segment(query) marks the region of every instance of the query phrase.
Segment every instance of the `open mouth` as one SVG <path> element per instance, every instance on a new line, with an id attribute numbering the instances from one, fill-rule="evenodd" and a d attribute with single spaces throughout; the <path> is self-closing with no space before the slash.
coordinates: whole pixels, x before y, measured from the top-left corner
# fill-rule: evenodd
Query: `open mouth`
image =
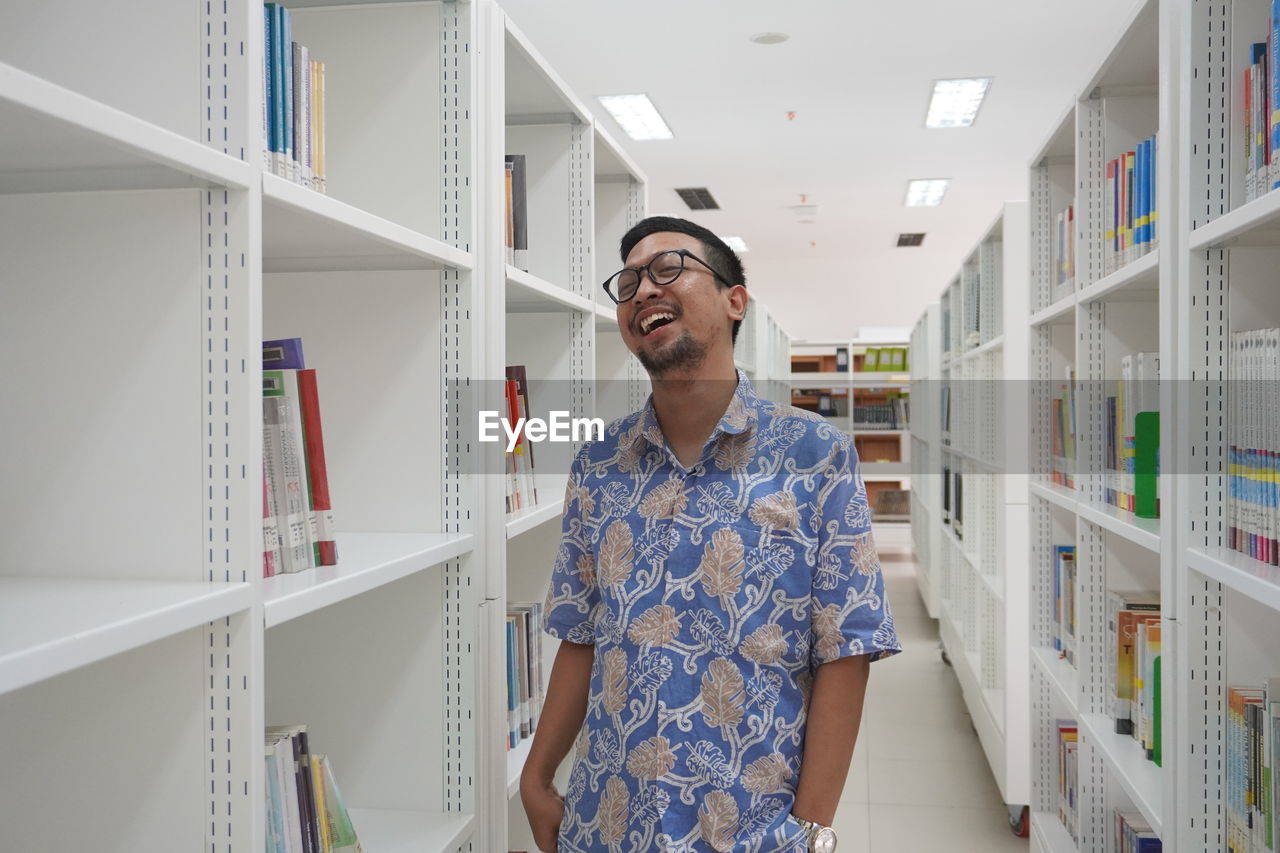
<path id="1" fill-rule="evenodd" d="M 645 317 L 640 321 L 639 326 L 642 334 L 646 336 L 660 328 L 674 322 L 675 316 L 672 312 L 656 312 Z"/>

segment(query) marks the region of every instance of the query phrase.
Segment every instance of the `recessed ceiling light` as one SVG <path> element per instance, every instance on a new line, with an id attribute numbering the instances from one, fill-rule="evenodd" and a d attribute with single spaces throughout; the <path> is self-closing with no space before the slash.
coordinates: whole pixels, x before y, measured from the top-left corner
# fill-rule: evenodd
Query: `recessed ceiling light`
<path id="1" fill-rule="evenodd" d="M 905 202 L 905 206 L 938 206 L 942 201 L 949 184 L 949 179 L 917 179 L 909 181 Z"/>
<path id="2" fill-rule="evenodd" d="M 635 140 L 665 140 L 673 138 L 673 134 L 646 94 L 631 94 L 629 95 L 602 95 L 597 98 L 628 136 Z"/>
<path id="3" fill-rule="evenodd" d="M 956 79 L 936 80 L 926 120 L 926 126 L 933 129 L 966 127 L 972 125 L 993 78 L 966 78 Z"/>
<path id="4" fill-rule="evenodd" d="M 766 32 L 751 35 L 749 40 L 757 44 L 770 45 L 784 42 L 789 39 L 789 34 L 778 32 Z"/>
<path id="5" fill-rule="evenodd" d="M 719 238 L 731 249 L 737 253 L 744 253 L 749 251 L 748 247 L 743 238 L 736 236 L 722 236 Z"/>

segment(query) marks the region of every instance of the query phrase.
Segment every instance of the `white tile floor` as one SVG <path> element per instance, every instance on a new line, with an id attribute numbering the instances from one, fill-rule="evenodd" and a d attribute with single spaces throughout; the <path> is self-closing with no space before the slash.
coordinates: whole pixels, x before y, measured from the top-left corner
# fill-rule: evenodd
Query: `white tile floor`
<path id="1" fill-rule="evenodd" d="M 842 853 L 1026 853 L 1028 840 L 1015 838 L 1008 827 L 1008 815 L 966 711 L 956 676 L 940 659 L 936 622 L 929 618 L 917 590 L 908 532 L 899 526 L 876 529 L 888 593 L 904 653 L 873 665 L 861 730 L 851 770 L 834 823 Z"/>

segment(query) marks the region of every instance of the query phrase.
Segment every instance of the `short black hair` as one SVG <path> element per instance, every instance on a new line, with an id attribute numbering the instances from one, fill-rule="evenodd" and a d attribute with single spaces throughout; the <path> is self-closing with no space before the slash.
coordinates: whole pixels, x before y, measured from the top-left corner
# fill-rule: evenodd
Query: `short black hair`
<path id="1" fill-rule="evenodd" d="M 691 236 L 700 241 L 708 263 L 722 276 L 735 286 L 746 286 L 745 272 L 741 260 L 733 250 L 713 232 L 704 227 L 685 219 L 663 216 L 653 216 L 642 220 L 626 232 L 620 243 L 620 257 L 623 263 L 637 244 L 646 237 L 656 233 L 679 233 Z M 735 343 L 742 320 L 733 322 L 730 341 Z M 724 287 L 723 283 L 717 278 L 717 286 Z"/>

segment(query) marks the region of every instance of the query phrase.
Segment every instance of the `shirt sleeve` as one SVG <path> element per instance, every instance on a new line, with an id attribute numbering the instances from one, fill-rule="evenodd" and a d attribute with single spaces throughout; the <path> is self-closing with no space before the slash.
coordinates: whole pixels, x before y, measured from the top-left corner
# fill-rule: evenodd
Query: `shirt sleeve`
<path id="1" fill-rule="evenodd" d="M 567 483 L 560 545 L 554 562 L 550 585 L 544 604 L 545 632 L 554 638 L 594 646 L 600 599 L 596 578 L 595 556 L 589 533 L 589 517 L 594 505 L 593 493 L 585 484 L 585 449 L 574 458 Z"/>
<path id="2" fill-rule="evenodd" d="M 812 583 L 811 608 L 813 638 L 810 653 L 811 668 L 848 656 L 869 655 L 872 662 L 901 651 L 885 590 L 884 579 L 871 531 L 871 515 L 855 449 L 846 441 L 833 447 L 819 485 L 818 502 L 821 520 L 817 557 Z"/>

